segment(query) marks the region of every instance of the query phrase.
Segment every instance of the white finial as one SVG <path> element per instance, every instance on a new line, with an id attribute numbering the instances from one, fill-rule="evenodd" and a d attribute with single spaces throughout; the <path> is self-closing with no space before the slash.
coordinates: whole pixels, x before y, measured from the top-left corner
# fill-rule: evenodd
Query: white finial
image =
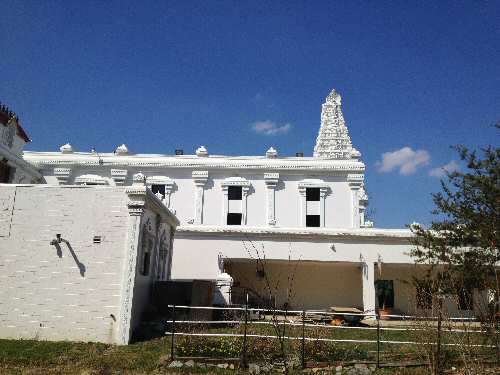
<path id="1" fill-rule="evenodd" d="M 159 192 L 155 193 L 155 196 L 161 201 L 163 201 L 163 197 L 164 198 L 162 194 L 158 191 Z"/>
<path id="2" fill-rule="evenodd" d="M 206 150 L 205 146 L 200 146 L 196 151 L 196 155 L 199 157 L 208 157 L 209 154 L 208 153 L 207 148 Z"/>
<path id="3" fill-rule="evenodd" d="M 63 153 L 71 153 L 73 152 L 73 148 L 70 143 L 66 143 L 60 147 L 60 152 Z"/>
<path id="4" fill-rule="evenodd" d="M 266 157 L 269 158 L 273 158 L 277 157 L 278 153 L 276 149 L 271 146 L 266 152 Z"/>
<path id="5" fill-rule="evenodd" d="M 341 95 L 334 89 L 332 89 L 332 90 L 326 99 L 326 102 L 331 102 L 336 104 L 341 105 Z"/>
<path id="6" fill-rule="evenodd" d="M 116 148 L 115 153 L 117 155 L 126 155 L 130 152 L 129 151 L 126 145 L 124 143 Z"/>
<path id="7" fill-rule="evenodd" d="M 135 174 L 134 174 L 132 178 L 133 182 L 133 185 L 145 185 L 146 181 L 146 178 L 144 174 L 140 172 Z"/>

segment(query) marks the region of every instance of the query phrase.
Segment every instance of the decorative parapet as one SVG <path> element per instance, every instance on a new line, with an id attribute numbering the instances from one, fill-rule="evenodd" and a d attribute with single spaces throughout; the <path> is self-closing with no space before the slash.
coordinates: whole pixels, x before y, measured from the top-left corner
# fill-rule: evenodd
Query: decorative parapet
<path id="1" fill-rule="evenodd" d="M 272 171 L 303 171 L 308 173 L 319 172 L 327 172 L 332 176 L 344 176 L 348 173 L 364 173 L 365 165 L 359 160 L 338 160 L 309 157 L 297 158 L 285 158 L 241 157 L 221 156 L 204 158 L 191 155 L 186 155 L 181 158 L 167 155 L 145 155 L 135 154 L 122 157 L 114 154 L 99 154 L 104 165 L 119 169 L 132 168 L 173 168 L 201 170 L 226 170 L 230 169 L 237 170 L 259 170 L 263 172 Z M 37 152 L 25 151 L 24 158 L 31 164 L 44 169 L 48 169 L 52 167 L 66 167 L 75 165 L 92 167 L 99 165 L 99 160 L 94 153 L 79 153 L 67 154 L 48 152 Z"/>
<path id="2" fill-rule="evenodd" d="M 110 174 L 111 172 L 111 177 L 115 183 L 115 185 L 120 186 L 124 185 L 125 182 L 128 174 L 128 170 L 122 169 L 111 169 Z"/>
<path id="3" fill-rule="evenodd" d="M 72 170 L 69 168 L 54 168 L 53 172 L 59 184 L 62 185 L 67 184 L 69 179 L 71 175 Z"/>

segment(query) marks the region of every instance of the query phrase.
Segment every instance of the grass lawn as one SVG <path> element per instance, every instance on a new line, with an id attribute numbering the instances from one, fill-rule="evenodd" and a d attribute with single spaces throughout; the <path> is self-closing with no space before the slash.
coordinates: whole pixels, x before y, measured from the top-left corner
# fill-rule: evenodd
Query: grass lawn
<path id="1" fill-rule="evenodd" d="M 21 374 L 45 375 L 60 374 L 99 375 L 118 374 L 155 374 L 178 373 L 233 374 L 241 371 L 210 368 L 169 369 L 170 355 L 170 337 L 164 337 L 136 343 L 126 346 L 120 346 L 92 343 L 54 342 L 26 340 L 0 340 L 0 375 Z M 372 361 L 376 359 L 376 344 L 325 343 L 311 342 L 307 344 L 308 360 L 320 360 L 324 353 L 329 352 L 330 360 L 336 363 L 355 360 Z M 226 355 L 226 357 L 238 357 L 241 349 L 241 340 L 237 338 L 202 338 L 194 337 L 186 338 L 176 337 L 176 354 L 195 354 L 197 348 L 201 348 L 210 356 Z M 381 344 L 381 361 L 425 361 L 421 345 L 409 345 Z M 306 328 L 306 336 L 339 339 L 359 339 L 376 340 L 377 334 L 376 330 L 331 329 L 332 328 Z M 273 355 L 278 345 L 276 340 L 249 339 L 250 361 L 258 361 L 266 355 Z M 177 325 L 176 332 L 222 332 L 241 333 L 243 327 L 208 328 L 205 324 L 194 327 Z M 417 333 L 409 331 L 382 331 L 381 340 L 408 341 L 418 340 Z M 376 374 L 410 375 L 427 374 L 427 370 L 421 367 L 404 369 L 393 368 L 377 370 Z M 273 335 L 273 327 L 264 325 L 249 325 L 248 333 Z M 289 353 L 300 354 L 301 340 L 288 341 Z M 287 327 L 287 336 L 301 336 L 302 327 Z M 211 347 L 219 345 L 220 352 L 210 352 Z M 481 341 L 481 337 L 472 337 L 473 341 Z"/>

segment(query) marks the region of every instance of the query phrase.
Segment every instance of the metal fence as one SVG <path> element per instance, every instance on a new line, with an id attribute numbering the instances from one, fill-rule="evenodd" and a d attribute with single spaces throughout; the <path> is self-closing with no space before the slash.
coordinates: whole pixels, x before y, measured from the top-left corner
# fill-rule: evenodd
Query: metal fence
<path id="1" fill-rule="evenodd" d="M 376 364 L 379 368 L 381 364 L 381 345 L 435 345 L 435 342 L 429 342 L 410 340 L 385 340 L 381 338 L 382 332 L 399 331 L 409 332 L 428 330 L 414 325 L 406 326 L 381 326 L 381 316 L 377 314 L 346 312 L 328 312 L 321 310 L 287 310 L 241 307 L 205 307 L 169 305 L 171 316 L 166 322 L 169 327 L 165 334 L 171 338 L 170 343 L 171 360 L 176 358 L 176 337 L 182 336 L 207 337 L 234 337 L 242 340 L 241 351 L 239 359 L 243 367 L 247 365 L 248 338 L 268 339 L 297 340 L 301 342 L 300 356 L 302 367 L 306 367 L 305 344 L 309 341 L 349 344 L 371 344 L 376 345 Z M 332 330 L 344 330 L 373 331 L 376 335 L 374 339 L 350 338 L 341 339 L 312 337 L 306 335 L 306 328 L 318 328 Z M 282 336 L 257 333 L 248 333 L 248 328 L 255 325 L 265 325 L 297 327 L 301 328 L 300 335 L 286 335 L 284 328 Z M 318 315 L 318 313 L 328 318 L 341 317 L 352 320 L 353 318 L 362 319 L 371 318 L 372 325 L 332 325 L 316 323 L 309 317 Z M 466 325 L 466 329 L 457 328 L 447 329 L 446 333 L 458 334 L 465 333 L 481 334 L 485 332 L 474 318 L 449 318 L 449 322 L 460 322 Z M 177 329 L 188 325 L 206 325 L 210 328 L 215 326 L 242 327 L 243 333 L 215 332 L 184 332 Z M 424 320 L 430 322 L 437 319 L 437 317 L 425 317 L 409 315 L 395 315 L 383 315 L 384 322 L 388 319 L 395 321 L 413 323 Z M 493 345 L 469 343 L 470 347 L 497 348 Z M 452 347 L 461 344 L 453 343 L 445 343 L 441 345 Z M 232 317 L 226 320 L 224 315 Z M 235 360 L 235 358 L 219 358 Z"/>

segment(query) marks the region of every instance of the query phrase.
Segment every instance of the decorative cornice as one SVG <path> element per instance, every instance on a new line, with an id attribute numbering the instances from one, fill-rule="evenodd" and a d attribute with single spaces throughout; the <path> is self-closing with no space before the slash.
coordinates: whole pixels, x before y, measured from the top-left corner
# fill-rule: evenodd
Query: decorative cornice
<path id="1" fill-rule="evenodd" d="M 108 183 L 107 179 L 101 176 L 92 174 L 84 174 L 86 175 L 82 175 L 75 178 L 75 184 L 79 185 L 80 184 L 89 184 L 104 185 L 108 185 Z"/>
<path id="2" fill-rule="evenodd" d="M 165 190 L 167 191 L 171 191 L 175 183 L 170 177 L 164 176 L 147 176 L 146 179 L 146 185 L 150 186 L 153 185 L 165 185 Z"/>
<path id="3" fill-rule="evenodd" d="M 126 188 L 125 191 L 129 199 L 127 203 L 130 215 L 133 216 L 142 215 L 145 208 L 148 208 L 160 215 L 163 221 L 174 227 L 178 226 L 180 223 L 176 217 L 163 203 L 159 198 L 152 193 L 150 189 L 143 185 L 133 185 Z"/>
<path id="4" fill-rule="evenodd" d="M 188 226 L 180 226 L 175 230 L 180 234 L 186 233 L 207 234 L 219 234 L 236 235 L 247 234 L 269 236 L 302 237 L 315 239 L 324 238 L 349 239 L 380 239 L 408 241 L 413 237 L 412 231 L 405 229 L 383 229 L 373 228 L 351 229 L 337 229 L 315 228 L 287 228 L 265 227 L 235 226 L 219 226 L 197 225 L 190 225 Z"/>
<path id="5" fill-rule="evenodd" d="M 299 181 L 298 186 L 299 193 L 304 196 L 305 196 L 307 187 L 308 188 L 319 188 L 320 190 L 320 194 L 323 198 L 327 195 L 330 190 L 328 183 L 323 181 L 324 180 L 316 179 L 307 179 L 305 180 Z"/>
<path id="6" fill-rule="evenodd" d="M 260 156 L 250 157 L 237 157 L 213 156 L 202 158 L 191 155 L 178 156 L 137 154 L 126 156 L 120 156 L 112 154 L 99 154 L 103 166 L 122 168 L 134 167 L 138 168 L 157 167 L 197 169 L 232 169 L 239 170 L 243 169 L 258 170 L 297 171 L 322 171 L 337 172 L 341 174 L 356 172 L 362 173 L 366 170 L 363 162 L 355 160 L 332 160 L 308 157 L 270 158 Z M 42 167 L 69 166 L 91 166 L 102 167 L 95 155 L 90 153 L 79 153 L 65 154 L 49 152 L 25 152 L 25 159 L 31 164 Z"/>

